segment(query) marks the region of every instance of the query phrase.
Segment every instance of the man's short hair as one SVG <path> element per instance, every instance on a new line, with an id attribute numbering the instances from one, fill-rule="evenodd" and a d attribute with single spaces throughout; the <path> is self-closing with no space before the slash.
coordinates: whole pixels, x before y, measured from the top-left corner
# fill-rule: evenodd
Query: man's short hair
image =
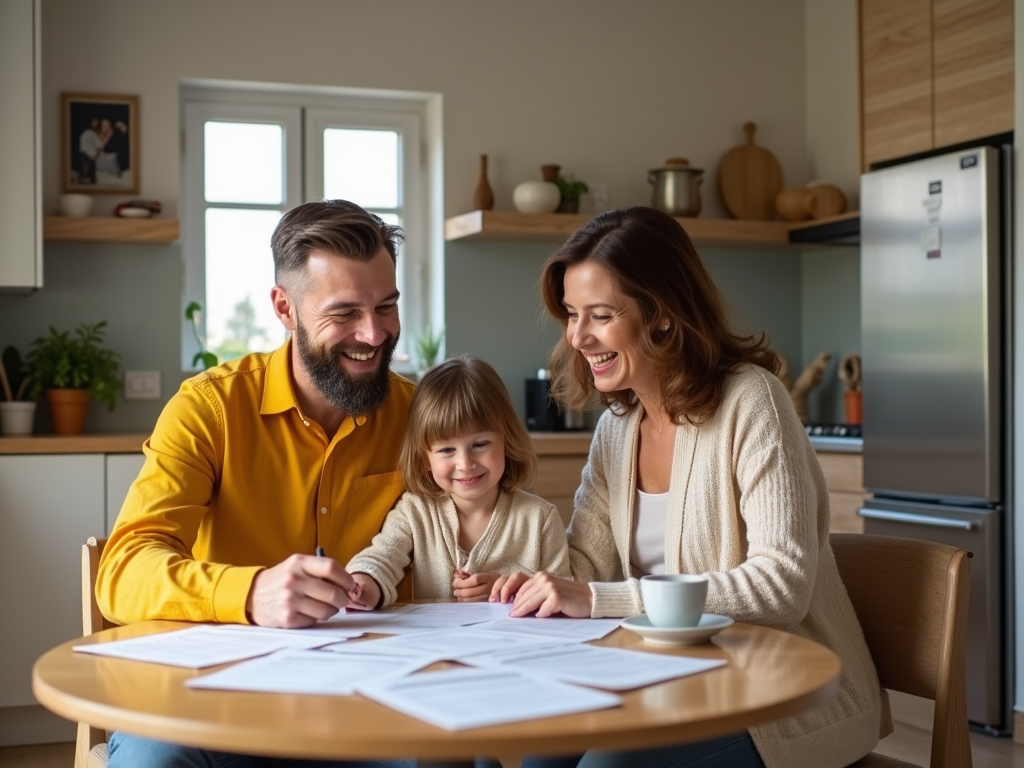
<path id="1" fill-rule="evenodd" d="M 404 239 L 401 227 L 385 223 L 381 218 L 348 201 L 342 200 L 325 200 L 301 205 L 284 214 L 273 234 L 271 242 L 275 269 L 275 283 L 280 284 L 303 271 L 312 251 L 318 250 L 362 261 L 370 261 L 383 247 L 397 264 L 397 247 Z"/>

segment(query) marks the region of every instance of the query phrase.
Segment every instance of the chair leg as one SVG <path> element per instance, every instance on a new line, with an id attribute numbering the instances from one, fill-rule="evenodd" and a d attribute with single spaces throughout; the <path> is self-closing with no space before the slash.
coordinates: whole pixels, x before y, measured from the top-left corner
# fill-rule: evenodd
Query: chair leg
<path id="1" fill-rule="evenodd" d="M 89 768 L 89 753 L 93 747 L 106 741 L 106 735 L 105 730 L 94 728 L 85 723 L 78 723 L 75 754 L 75 763 L 74 768 Z"/>

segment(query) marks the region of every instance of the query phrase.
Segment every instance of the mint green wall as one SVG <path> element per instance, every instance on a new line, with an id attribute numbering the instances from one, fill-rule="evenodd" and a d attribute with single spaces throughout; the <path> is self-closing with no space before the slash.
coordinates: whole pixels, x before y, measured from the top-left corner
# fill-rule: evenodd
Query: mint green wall
<path id="1" fill-rule="evenodd" d="M 161 370 L 162 399 L 158 401 L 120 401 L 112 414 L 95 402 L 91 404 L 86 426 L 86 432 L 144 432 L 151 429 L 166 399 L 176 390 L 183 378 L 180 369 L 180 333 L 178 317 L 182 282 L 181 247 L 174 245 L 163 246 L 116 244 L 47 244 L 44 249 L 44 289 L 27 296 L 0 296 L 0 347 L 12 343 L 25 355 L 30 341 L 47 332 L 49 324 L 61 331 L 70 330 L 82 322 L 108 321 L 105 343 L 121 355 L 123 370 Z M 41 404 L 36 415 L 36 432 L 53 432 L 46 404 Z"/>
<path id="2" fill-rule="evenodd" d="M 837 367 L 842 357 L 849 352 L 860 352 L 861 338 L 860 283 L 860 268 L 859 247 L 833 246 L 803 253 L 801 259 L 802 264 L 801 311 L 801 336 L 802 364 L 806 365 L 821 351 L 830 352 L 833 356 L 820 386 L 812 394 L 809 400 L 812 421 L 831 423 L 845 422 L 843 399 L 844 384 L 837 377 Z"/>

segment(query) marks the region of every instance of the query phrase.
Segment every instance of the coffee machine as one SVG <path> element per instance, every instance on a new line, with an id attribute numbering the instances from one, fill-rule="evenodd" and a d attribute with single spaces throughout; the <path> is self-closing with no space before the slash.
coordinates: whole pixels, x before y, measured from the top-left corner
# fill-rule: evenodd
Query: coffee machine
<path id="1" fill-rule="evenodd" d="M 586 426 L 583 413 L 571 410 L 563 410 L 550 398 L 550 372 L 546 369 L 538 369 L 536 378 L 526 379 L 526 420 L 527 430 L 536 432 L 584 430 Z"/>

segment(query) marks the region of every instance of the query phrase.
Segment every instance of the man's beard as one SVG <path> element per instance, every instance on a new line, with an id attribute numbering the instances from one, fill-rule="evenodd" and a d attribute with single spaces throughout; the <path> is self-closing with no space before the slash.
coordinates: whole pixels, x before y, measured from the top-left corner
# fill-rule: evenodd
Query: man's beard
<path id="1" fill-rule="evenodd" d="M 390 337 L 378 348 L 362 345 L 346 346 L 338 345 L 328 350 L 324 347 L 313 348 L 303 326 L 300 322 L 294 334 L 296 345 L 302 365 L 317 389 L 332 406 L 349 416 L 363 416 L 379 409 L 390 393 L 390 367 L 398 336 Z M 346 371 L 337 357 L 341 356 L 343 349 L 350 352 L 367 353 L 376 350 L 376 356 L 379 360 L 377 371 L 353 376 Z"/>

